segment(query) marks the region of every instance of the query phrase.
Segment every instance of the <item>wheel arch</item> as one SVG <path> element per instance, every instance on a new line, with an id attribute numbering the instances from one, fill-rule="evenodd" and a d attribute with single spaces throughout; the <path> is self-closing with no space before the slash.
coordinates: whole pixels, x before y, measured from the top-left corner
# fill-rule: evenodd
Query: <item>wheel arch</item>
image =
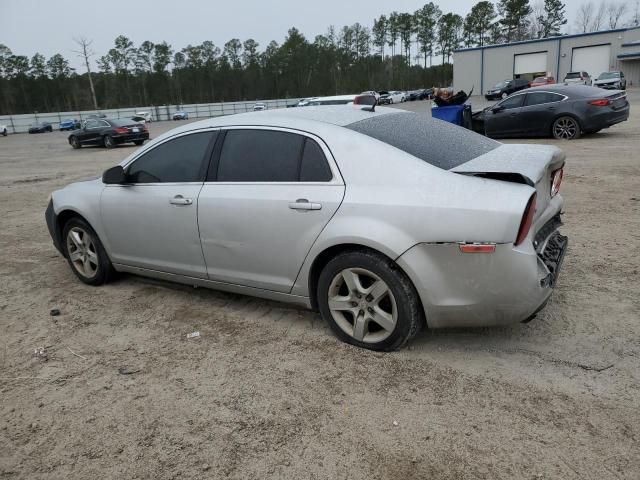
<path id="1" fill-rule="evenodd" d="M 346 252 L 361 251 L 369 251 L 385 257 L 390 260 L 395 267 L 405 276 L 415 289 L 416 288 L 410 276 L 397 263 L 394 258 L 373 247 L 358 243 L 342 243 L 329 246 L 316 255 L 309 269 L 308 282 L 309 296 L 311 307 L 314 311 L 318 311 L 319 307 L 318 308 L 317 290 L 319 278 L 322 271 L 329 261 L 338 255 Z M 420 295 L 416 296 L 423 314 L 423 319 L 426 314 Z"/>
<path id="2" fill-rule="evenodd" d="M 58 237 L 62 250 L 63 255 L 66 257 L 66 250 L 63 246 L 63 232 L 66 224 L 73 218 L 78 218 L 87 223 L 95 232 L 96 230 L 89 220 L 84 216 L 77 211 L 72 209 L 67 208 L 59 212 L 56 216 L 55 229 L 55 233 Z"/>

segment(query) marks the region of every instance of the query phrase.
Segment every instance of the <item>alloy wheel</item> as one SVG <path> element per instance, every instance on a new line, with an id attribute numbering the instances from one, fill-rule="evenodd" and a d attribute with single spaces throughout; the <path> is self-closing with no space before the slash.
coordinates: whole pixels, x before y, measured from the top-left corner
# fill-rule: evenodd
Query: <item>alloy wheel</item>
<path id="1" fill-rule="evenodd" d="M 360 342 L 369 343 L 375 343 L 383 341 L 391 335 L 396 327 L 398 316 L 396 301 L 388 285 L 379 277 L 373 273 L 363 268 L 347 268 L 338 273 L 333 279 L 328 289 L 328 305 L 332 316 L 338 326 L 348 335 Z"/>
<path id="2" fill-rule="evenodd" d="M 573 118 L 567 117 L 563 117 L 554 122 L 553 133 L 555 138 L 562 139 L 571 139 L 575 138 L 579 130 L 578 124 Z"/>
<path id="3" fill-rule="evenodd" d="M 94 277 L 98 270 L 99 264 L 96 246 L 92 237 L 87 231 L 79 227 L 74 227 L 67 233 L 67 251 L 72 264 L 78 273 L 84 277 L 89 279 Z"/>

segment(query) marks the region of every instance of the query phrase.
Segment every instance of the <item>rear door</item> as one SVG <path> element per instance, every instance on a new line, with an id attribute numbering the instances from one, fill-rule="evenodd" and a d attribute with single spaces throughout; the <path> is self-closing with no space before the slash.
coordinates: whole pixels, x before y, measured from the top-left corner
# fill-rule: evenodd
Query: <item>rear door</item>
<path id="1" fill-rule="evenodd" d="M 272 128 L 245 127 L 227 130 L 217 146 L 212 167 L 199 198 L 198 220 L 202 246 L 210 280 L 282 292 L 290 291 L 307 254 L 317 237 L 336 211 L 343 199 L 345 186 L 328 148 L 318 137 L 297 131 Z"/>
<path id="2" fill-rule="evenodd" d="M 110 125 L 106 122 L 101 120 L 91 119 L 86 122 L 82 130 L 76 134 L 82 144 L 89 145 L 96 145 L 101 138 L 100 134 L 105 127 Z"/>
<path id="3" fill-rule="evenodd" d="M 551 124 L 560 112 L 559 107 L 559 103 L 568 98 L 563 95 L 551 92 L 528 92 L 526 96 L 524 103 L 520 111 L 519 116 L 520 122 L 526 125 L 527 133 L 534 135 L 549 135 L 551 130 Z"/>
<path id="4" fill-rule="evenodd" d="M 517 135 L 525 129 L 520 120 L 520 112 L 526 94 L 517 94 L 511 96 L 494 106 L 493 109 L 487 109 L 485 117 L 485 131 L 488 136 L 496 136 L 494 137 Z"/>

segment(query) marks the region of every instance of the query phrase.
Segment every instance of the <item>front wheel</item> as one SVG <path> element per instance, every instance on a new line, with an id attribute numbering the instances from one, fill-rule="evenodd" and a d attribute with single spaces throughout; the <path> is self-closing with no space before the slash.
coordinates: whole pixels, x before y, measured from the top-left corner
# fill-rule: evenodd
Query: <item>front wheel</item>
<path id="1" fill-rule="evenodd" d="M 509 95 L 505 92 L 504 91 L 501 95 L 501 97 L 503 100 L 507 98 L 508 96 Z"/>
<path id="2" fill-rule="evenodd" d="M 108 149 L 114 148 L 115 147 L 115 143 L 113 139 L 110 135 L 106 135 L 103 140 L 104 147 Z"/>
<path id="3" fill-rule="evenodd" d="M 579 138 L 581 133 L 581 129 L 579 123 L 575 118 L 568 116 L 564 116 L 555 120 L 553 124 L 552 130 L 552 134 L 554 138 L 564 140 L 571 140 Z"/>
<path id="4" fill-rule="evenodd" d="M 78 137 L 72 136 L 69 141 L 73 149 L 78 149 L 82 146 L 77 138 Z"/>
<path id="5" fill-rule="evenodd" d="M 75 217 L 69 220 L 64 227 L 63 234 L 65 255 L 72 270 L 77 277 L 84 283 L 95 286 L 107 283 L 113 275 L 113 268 L 104 248 L 95 232 L 83 219 Z"/>
<path id="6" fill-rule="evenodd" d="M 138 146 L 142 145 L 144 142 L 144 140 L 135 140 L 133 143 Z"/>
<path id="7" fill-rule="evenodd" d="M 7 129 L 3 130 L 2 135 L 6 137 L 8 134 L 7 130 L 5 130 Z"/>
<path id="8" fill-rule="evenodd" d="M 338 255 L 328 263 L 320 274 L 317 292 L 318 304 L 322 315 L 338 338 L 343 341 L 363 348 L 380 351 L 389 351 L 398 349 L 417 334 L 423 323 L 423 313 L 417 293 L 411 282 L 395 263 L 383 255 L 368 251 L 352 251 Z"/>

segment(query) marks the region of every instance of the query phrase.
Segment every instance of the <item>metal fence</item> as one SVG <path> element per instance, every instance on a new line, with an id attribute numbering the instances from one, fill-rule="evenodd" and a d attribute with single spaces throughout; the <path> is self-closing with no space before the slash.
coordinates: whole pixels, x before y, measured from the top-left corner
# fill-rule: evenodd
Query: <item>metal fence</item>
<path id="1" fill-rule="evenodd" d="M 100 110 L 40 113 L 0 116 L 0 124 L 6 125 L 9 133 L 26 133 L 31 124 L 39 122 L 50 122 L 54 130 L 58 129 L 58 125 L 62 120 L 73 119 L 81 121 L 93 114 L 104 114 L 109 118 L 125 118 L 134 116 L 138 112 L 150 112 L 154 121 L 172 120 L 173 114 L 177 111 L 187 112 L 190 119 L 207 118 L 252 111 L 256 103 L 264 103 L 268 109 L 284 108 L 295 105 L 300 99 L 278 99 L 268 100 L 181 105 L 144 106 L 128 108 Z"/>

